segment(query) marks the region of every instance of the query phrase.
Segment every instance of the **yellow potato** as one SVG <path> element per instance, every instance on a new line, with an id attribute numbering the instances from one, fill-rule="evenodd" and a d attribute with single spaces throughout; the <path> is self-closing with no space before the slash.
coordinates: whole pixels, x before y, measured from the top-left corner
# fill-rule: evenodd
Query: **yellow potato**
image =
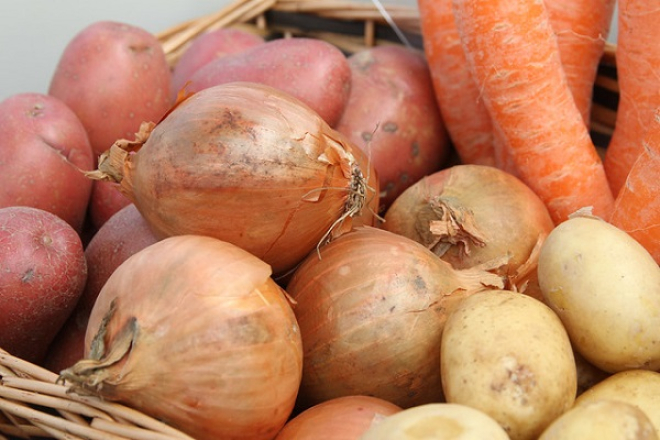
<path id="1" fill-rule="evenodd" d="M 625 232 L 597 218 L 589 217 L 574 217 L 562 223 L 553 229 L 541 248 L 538 265 L 539 284 L 546 303 L 557 313 L 570 335 L 574 348 L 595 366 L 610 373 L 639 368 L 660 370 L 660 268 L 648 252 Z"/>
<path id="2" fill-rule="evenodd" d="M 614 374 L 603 380 L 581 394 L 576 400 L 575 405 L 581 405 L 591 401 L 603 399 L 610 399 L 620 401 L 634 405 L 638 407 L 645 412 L 655 427 L 657 435 L 660 436 L 660 373 L 654 371 L 642 370 L 629 370 Z"/>
<path id="3" fill-rule="evenodd" d="M 445 325 L 441 342 L 441 372 L 443 388 L 447 402 L 462 404 L 481 410 L 499 422 L 512 439 L 535 439 L 553 420 L 572 407 L 577 393 L 577 372 L 572 348 L 567 334 L 556 314 L 545 304 L 524 294 L 501 290 L 493 290 L 478 293 L 464 299 L 449 317 Z"/>
<path id="4" fill-rule="evenodd" d="M 658 437 L 654 426 L 645 412 L 635 405 L 620 401 L 605 399 L 595 399 L 574 407 L 554 421 L 542 434 L 538 440 L 583 440 L 587 439 L 610 440 L 657 440 Z"/>
<path id="5" fill-rule="evenodd" d="M 486 414 L 476 409 L 462 405 L 446 403 L 433 403 L 412 407 L 381 419 L 376 419 L 368 430 L 360 438 L 360 440 L 507 440 L 510 438 L 498 423 Z"/>

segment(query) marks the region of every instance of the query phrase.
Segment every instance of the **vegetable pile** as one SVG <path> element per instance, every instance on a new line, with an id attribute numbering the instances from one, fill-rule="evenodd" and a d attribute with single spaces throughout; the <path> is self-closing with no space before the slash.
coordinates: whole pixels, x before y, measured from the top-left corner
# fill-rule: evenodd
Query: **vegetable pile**
<path id="1" fill-rule="evenodd" d="M 0 103 L 0 328 L 0 349 L 58 374 L 69 393 L 121 403 L 199 440 L 486 438 L 532 439 L 619 438 L 634 430 L 637 440 L 660 438 L 660 103 L 653 47 L 660 34 L 649 2 L 620 0 L 617 18 L 613 1 L 572 1 L 570 9 L 560 0 L 418 0 L 423 48 L 386 44 L 346 54 L 329 42 L 305 37 L 267 40 L 243 28 L 220 28 L 197 37 L 173 66 L 155 36 L 128 24 L 105 21 L 92 24 L 73 37 L 55 68 L 49 92 L 19 94 Z M 621 101 L 610 145 L 600 152 L 589 132 L 593 86 L 612 18 L 621 23 L 617 59 Z M 15 422 L 14 405 L 0 371 L 0 433 Z"/>

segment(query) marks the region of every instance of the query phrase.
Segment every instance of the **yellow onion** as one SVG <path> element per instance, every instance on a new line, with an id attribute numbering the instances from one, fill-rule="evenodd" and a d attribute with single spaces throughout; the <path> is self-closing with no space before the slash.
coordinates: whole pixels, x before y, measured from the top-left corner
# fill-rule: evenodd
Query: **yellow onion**
<path id="1" fill-rule="evenodd" d="M 328 400 L 305 410 L 289 420 L 274 440 L 359 440 L 362 434 L 367 431 L 374 422 L 401 411 L 401 408 L 385 400 L 370 396 L 345 396 Z"/>
<path id="2" fill-rule="evenodd" d="M 85 339 L 86 357 L 62 372 L 61 378 L 72 385 L 72 391 L 93 393 L 108 400 L 119 401 L 167 423 L 199 440 L 212 439 L 272 439 L 283 426 L 293 410 L 301 378 L 302 351 L 300 334 L 293 312 L 284 292 L 272 279 L 269 266 L 238 247 L 210 237 L 184 235 L 167 238 L 147 247 L 131 256 L 114 271 L 102 289 L 92 310 Z"/>
<path id="3" fill-rule="evenodd" d="M 531 189 L 515 176 L 496 168 L 482 165 L 467 164 L 453 166 L 424 177 L 406 190 L 397 198 L 385 215 L 384 229 L 410 238 L 426 246 L 441 258 L 459 269 L 475 267 L 496 259 L 507 258 L 508 262 L 500 267 L 499 273 L 508 278 L 507 289 L 525 292 L 538 299 L 542 299 L 536 274 L 540 247 L 554 225 L 545 205 Z"/>
<path id="4" fill-rule="evenodd" d="M 372 227 L 359 227 L 342 235 L 322 248 L 319 255 L 313 254 L 307 257 L 295 271 L 286 289 L 295 302 L 293 308 L 300 326 L 304 349 L 303 374 L 299 402 L 303 408 L 334 398 L 349 395 L 368 395 L 387 400 L 403 408 L 443 399 L 439 367 L 441 331 L 448 315 L 463 298 L 478 291 L 503 284 L 502 278 L 479 268 L 457 271 L 420 244 L 402 236 Z"/>
<path id="5" fill-rule="evenodd" d="M 190 234 L 211 236 L 239 246 L 271 265 L 275 274 L 287 272 L 333 233 L 341 232 L 350 225 L 350 218 L 360 214 L 371 189 L 363 166 L 354 154 L 355 149 L 345 137 L 329 127 L 320 116 L 300 101 L 284 92 L 262 84 L 235 82 L 204 89 L 182 100 L 158 124 L 144 124 L 135 141 L 118 140 L 100 160 L 99 169 L 89 175 L 94 178 L 119 182 L 121 191 L 133 202 L 159 237 Z"/>

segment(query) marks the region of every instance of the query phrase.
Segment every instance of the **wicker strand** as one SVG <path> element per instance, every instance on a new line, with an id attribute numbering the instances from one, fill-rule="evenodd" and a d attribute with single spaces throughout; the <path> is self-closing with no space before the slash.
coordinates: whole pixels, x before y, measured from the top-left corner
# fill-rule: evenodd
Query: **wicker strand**
<path id="1" fill-rule="evenodd" d="M 40 436 L 67 439 L 83 438 L 95 440 L 113 440 L 117 439 L 134 440 L 192 440 L 191 437 L 171 427 L 136 410 L 117 403 L 105 401 L 95 396 L 80 395 L 70 392 L 68 385 L 58 382 L 58 376 L 52 372 L 11 355 L 0 349 L 0 411 L 5 417 L 0 426 L 0 432 L 19 437 Z M 25 425 L 32 424 L 31 430 Z"/>

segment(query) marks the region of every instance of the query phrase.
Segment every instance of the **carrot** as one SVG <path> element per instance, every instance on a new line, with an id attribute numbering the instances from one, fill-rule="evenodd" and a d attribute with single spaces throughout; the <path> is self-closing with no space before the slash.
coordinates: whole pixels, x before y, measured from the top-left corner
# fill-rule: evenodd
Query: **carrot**
<path id="1" fill-rule="evenodd" d="M 626 181 L 617 196 L 613 213 L 610 220 L 612 224 L 625 231 L 646 248 L 656 261 L 660 264 L 660 113 L 656 111 L 655 115 L 649 126 L 641 146 L 641 153 L 631 168 Z"/>
<path id="2" fill-rule="evenodd" d="M 418 4 L 424 52 L 429 66 L 437 102 L 453 145 L 462 163 L 496 166 L 492 126 L 490 117 L 480 98 L 480 93 L 475 82 L 467 68 L 467 63 L 454 20 L 451 0 L 418 0 Z"/>
<path id="3" fill-rule="evenodd" d="M 603 54 L 615 8 L 615 0 L 545 0 L 551 24 L 557 38 L 560 56 L 568 84 L 576 104 L 586 124 L 589 125 L 594 84 L 600 60 Z"/>
<path id="4" fill-rule="evenodd" d="M 660 104 L 660 95 L 656 93 L 660 88 L 660 43 L 660 10 L 656 2 L 637 0 L 619 0 L 618 22 L 619 26 L 616 55 L 619 90 L 620 97 L 614 131 L 605 155 L 604 165 L 613 193 L 617 194 L 623 185 L 631 168 L 642 148 L 642 139 L 656 109 Z"/>
<path id="5" fill-rule="evenodd" d="M 458 156 L 463 163 L 493 165 L 515 174 L 509 159 L 493 133 L 490 117 L 481 99 L 478 87 L 467 67 L 467 61 L 461 44 L 452 9 L 451 0 L 418 0 L 424 49 L 431 73 L 437 101 Z M 572 93 L 586 123 L 588 123 L 594 82 L 613 14 L 615 0 L 546 0 L 552 26 L 557 36 L 561 59 Z"/>
<path id="6" fill-rule="evenodd" d="M 604 171 L 603 165 L 591 140 L 588 129 L 574 101 L 561 63 L 557 41 L 544 2 L 536 0 L 453 0 L 454 13 L 462 44 L 472 73 L 480 88 L 485 105 L 489 112 L 496 134 L 500 135 L 515 165 L 519 176 L 545 203 L 556 224 L 566 220 L 570 214 L 584 207 L 592 207 L 594 214 L 609 219 L 614 202 Z"/>

